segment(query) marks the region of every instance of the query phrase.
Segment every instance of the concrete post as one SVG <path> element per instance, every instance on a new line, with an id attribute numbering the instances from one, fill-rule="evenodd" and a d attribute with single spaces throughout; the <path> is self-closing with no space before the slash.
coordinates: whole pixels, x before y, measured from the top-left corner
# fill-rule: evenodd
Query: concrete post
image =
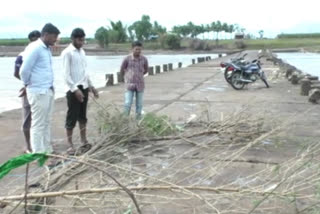
<path id="1" fill-rule="evenodd" d="M 168 70 L 168 65 L 167 64 L 163 64 L 163 72 L 167 72 Z"/>
<path id="2" fill-rule="evenodd" d="M 148 68 L 148 74 L 151 75 L 155 75 L 154 66 L 153 68 L 152 66 Z"/>
<path id="3" fill-rule="evenodd" d="M 106 86 L 113 86 L 114 84 L 114 79 L 113 74 L 106 74 L 105 76 L 107 83 L 106 81 Z"/>
<path id="4" fill-rule="evenodd" d="M 293 74 L 291 78 L 291 83 L 295 85 L 298 84 L 299 79 L 297 74 Z"/>
<path id="5" fill-rule="evenodd" d="M 156 74 L 159 74 L 161 72 L 161 68 L 160 65 L 157 65 L 156 68 Z"/>
<path id="6" fill-rule="evenodd" d="M 199 57 L 197 59 L 199 64 L 200 63 L 205 61 L 205 58 L 203 57 Z"/>
<path id="7" fill-rule="evenodd" d="M 301 86 L 300 95 L 304 96 L 308 96 L 309 94 L 309 92 L 311 88 L 311 81 L 308 79 L 302 79 L 301 82 Z"/>
<path id="8" fill-rule="evenodd" d="M 317 76 L 308 76 L 306 77 L 310 80 L 319 80 L 319 77 Z"/>
<path id="9" fill-rule="evenodd" d="M 122 73 L 118 72 L 117 73 L 118 83 L 124 82 L 124 76 L 120 74 Z"/>

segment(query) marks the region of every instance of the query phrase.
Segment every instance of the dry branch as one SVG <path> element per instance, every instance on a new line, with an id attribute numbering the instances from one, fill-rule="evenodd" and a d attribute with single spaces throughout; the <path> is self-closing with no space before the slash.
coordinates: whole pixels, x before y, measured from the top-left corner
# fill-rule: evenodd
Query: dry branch
<path id="1" fill-rule="evenodd" d="M 209 191 L 218 194 L 227 192 L 240 193 L 261 194 L 259 195 L 271 194 L 281 196 L 290 195 L 290 192 L 283 193 L 271 191 L 258 191 L 247 189 L 233 188 L 216 188 L 204 186 L 181 186 L 177 187 L 173 186 L 141 186 L 137 187 L 125 187 L 132 191 L 156 190 L 169 190 L 167 191 L 181 189 L 203 191 Z M 61 191 L 55 192 L 33 193 L 29 193 L 27 197 L 29 199 L 35 199 L 47 197 L 47 198 L 52 197 L 60 197 L 68 195 L 73 195 L 92 194 L 97 193 L 114 192 L 118 192 L 124 189 L 120 187 L 113 187 L 111 188 L 88 189 L 80 190 Z M 19 200 L 24 198 L 24 195 L 18 195 L 14 196 L 0 197 L 0 203 L 7 203 L 11 200 Z"/>

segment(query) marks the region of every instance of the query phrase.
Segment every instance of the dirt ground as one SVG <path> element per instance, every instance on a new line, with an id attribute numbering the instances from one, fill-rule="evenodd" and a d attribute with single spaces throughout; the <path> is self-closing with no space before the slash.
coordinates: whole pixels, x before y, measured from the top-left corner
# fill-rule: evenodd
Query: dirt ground
<path id="1" fill-rule="evenodd" d="M 319 106 L 308 103 L 307 98 L 299 95 L 300 86 L 291 84 L 283 77 L 275 78 L 274 74 L 280 69 L 264 59 L 262 67 L 269 79 L 270 88 L 266 88 L 261 81 L 251 84 L 243 90 L 237 91 L 227 84 L 218 64 L 234 55 L 160 74 L 146 77 L 146 87 L 144 99 L 144 111 L 169 116 L 174 123 L 183 124 L 190 119 L 211 121 L 215 124 L 222 124 L 233 119 L 241 121 L 252 118 L 258 119 L 254 124 L 263 123 L 261 131 L 258 125 L 242 125 L 221 131 L 221 135 L 198 136 L 192 138 L 130 144 L 125 147 L 106 147 L 119 155 L 106 156 L 103 162 L 107 163 L 104 167 L 126 185 L 135 187 L 151 186 L 135 192 L 143 213 L 251 213 L 293 213 L 318 213 L 316 190 L 319 183 L 319 149 L 317 144 L 320 136 L 320 125 L 318 121 L 320 113 Z M 135 208 L 124 192 L 115 192 L 76 198 L 70 207 L 70 198 L 58 198 L 50 213 L 123 213 L 129 210 L 136 214 Z M 23 149 L 23 138 L 20 129 L 20 109 L 0 114 L 0 136 L 2 147 L 0 151 L 0 161 L 3 162 L 9 158 L 20 154 Z M 96 101 L 91 100 L 89 106 L 89 141 L 95 144 L 101 140 L 95 123 L 96 113 L 102 106 L 111 105 L 122 108 L 124 90 L 123 85 L 100 88 L 100 98 Z M 67 147 L 63 125 L 66 111 L 66 104 L 64 98 L 56 101 L 53 121 L 53 146 L 58 153 L 64 153 Z M 88 173 L 79 176 L 62 189 L 67 190 L 87 188 L 116 187 L 111 181 L 107 181 L 101 173 L 88 168 Z M 18 169 L 0 181 L 1 196 L 20 193 L 12 188 L 24 182 L 24 169 Z M 256 138 L 234 133 L 245 133 L 249 130 L 259 132 Z M 195 128 L 189 127 L 185 132 L 204 131 L 204 127 L 200 126 Z M 249 58 L 256 58 L 258 52 L 250 51 Z M 33 174 L 39 174 L 35 166 Z M 304 164 L 309 166 L 300 170 Z M 258 205 L 259 209 L 252 209 Z"/>

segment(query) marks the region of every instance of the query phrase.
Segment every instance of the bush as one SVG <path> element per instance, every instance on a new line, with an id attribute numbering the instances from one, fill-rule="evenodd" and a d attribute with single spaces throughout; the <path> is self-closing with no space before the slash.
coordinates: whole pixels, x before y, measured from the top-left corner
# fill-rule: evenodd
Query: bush
<path id="1" fill-rule="evenodd" d="M 119 32 L 114 30 L 108 30 L 108 42 L 111 43 L 118 43 L 119 41 Z"/>
<path id="2" fill-rule="evenodd" d="M 209 43 L 203 40 L 198 39 L 194 39 L 190 41 L 189 44 L 189 48 L 193 50 L 211 50 L 211 47 Z"/>
<path id="3" fill-rule="evenodd" d="M 130 138 L 130 136 L 151 137 L 163 136 L 175 134 L 178 130 L 168 117 L 164 115 L 160 116 L 153 113 L 148 113 L 144 115 L 142 119 L 138 123 L 133 117 L 129 117 L 121 112 L 121 110 L 117 109 L 111 109 L 110 107 L 106 106 L 97 112 L 96 119 L 97 125 L 99 130 L 101 134 L 107 133 L 114 134 L 119 137 L 120 136 L 127 138 Z"/>
<path id="4" fill-rule="evenodd" d="M 246 45 L 243 40 L 238 40 L 237 42 L 237 39 L 234 43 L 234 46 L 238 49 L 242 49 L 246 48 Z"/>
<path id="5" fill-rule="evenodd" d="M 164 136 L 172 134 L 176 132 L 177 130 L 174 124 L 172 124 L 169 118 L 170 117 L 164 116 L 166 115 L 158 116 L 153 113 L 147 113 L 147 114 L 142 117 L 144 118 L 140 121 L 140 125 L 147 133 L 147 135 L 152 136 Z"/>
<path id="6" fill-rule="evenodd" d="M 106 28 L 102 27 L 101 27 L 96 31 L 95 36 L 95 38 L 98 42 L 99 46 L 104 48 L 108 45 L 109 41 L 108 34 L 108 30 Z"/>
<path id="7" fill-rule="evenodd" d="M 180 49 L 181 45 L 181 37 L 177 35 L 173 34 L 167 34 L 163 35 L 160 39 L 161 45 L 163 48 L 172 49 Z"/>

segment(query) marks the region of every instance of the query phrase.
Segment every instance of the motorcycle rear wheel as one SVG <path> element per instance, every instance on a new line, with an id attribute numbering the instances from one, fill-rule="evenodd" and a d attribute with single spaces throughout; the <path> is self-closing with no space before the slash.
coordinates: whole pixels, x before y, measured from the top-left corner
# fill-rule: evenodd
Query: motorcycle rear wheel
<path id="1" fill-rule="evenodd" d="M 231 76 L 231 81 L 230 83 L 232 87 L 236 90 L 240 90 L 243 89 L 246 83 L 241 81 L 240 79 L 242 78 L 241 72 L 237 71 L 239 72 L 234 72 Z"/>

